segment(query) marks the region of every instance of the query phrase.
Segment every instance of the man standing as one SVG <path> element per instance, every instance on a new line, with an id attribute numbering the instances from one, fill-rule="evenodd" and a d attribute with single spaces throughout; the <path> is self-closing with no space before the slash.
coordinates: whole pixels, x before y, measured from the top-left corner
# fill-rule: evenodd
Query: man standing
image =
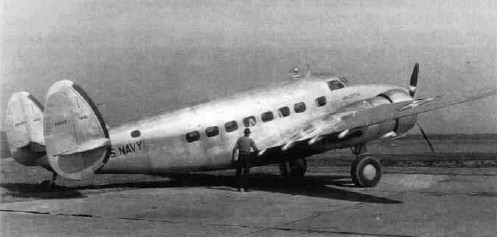
<path id="1" fill-rule="evenodd" d="M 234 148 L 233 147 L 232 159 L 235 160 L 235 154 L 238 149 L 238 159 L 236 164 L 236 168 L 237 186 L 238 191 L 242 191 L 241 188 L 243 188 L 243 191 L 248 191 L 250 162 L 252 158 L 251 155 L 251 147 L 257 154 L 258 150 L 253 140 L 249 137 L 251 132 L 249 128 L 245 128 L 244 132 L 244 136 L 240 137 L 237 142 Z M 243 177 L 241 175 L 243 169 Z"/>

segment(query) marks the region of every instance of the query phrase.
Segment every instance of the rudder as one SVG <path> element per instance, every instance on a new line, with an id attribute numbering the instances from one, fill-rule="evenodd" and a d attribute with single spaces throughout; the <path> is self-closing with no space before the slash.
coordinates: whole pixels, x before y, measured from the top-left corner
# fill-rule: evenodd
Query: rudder
<path id="1" fill-rule="evenodd" d="M 49 163 L 56 172 L 64 177 L 74 179 L 81 179 L 92 175 L 106 163 L 109 157 L 111 149 L 109 135 L 102 116 L 95 105 L 82 88 L 70 81 L 65 80 L 54 83 L 50 88 L 48 92 L 45 104 L 44 131 L 44 135 Z"/>

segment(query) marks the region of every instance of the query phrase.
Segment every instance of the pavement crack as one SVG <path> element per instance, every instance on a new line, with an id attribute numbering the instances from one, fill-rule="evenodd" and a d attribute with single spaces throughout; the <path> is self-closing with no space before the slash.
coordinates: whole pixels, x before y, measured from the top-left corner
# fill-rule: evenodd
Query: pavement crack
<path id="1" fill-rule="evenodd" d="M 31 211 L 14 210 L 8 209 L 4 209 L 0 211 L 0 212 L 19 213 L 27 214 L 44 215 L 50 215 L 59 216 L 72 217 L 95 218 L 101 219 L 128 220 L 136 221 L 153 222 L 166 223 L 177 224 L 186 223 L 184 222 L 164 220 L 153 219 L 139 218 L 125 217 L 107 218 L 100 216 L 93 215 L 87 214 L 73 214 L 53 213 L 49 212 Z M 253 228 L 251 229 L 257 228 L 261 229 L 266 227 L 260 226 L 241 225 L 231 224 L 219 224 L 199 223 L 190 223 L 193 224 L 208 226 L 219 226 L 232 227 Z"/>
<path id="2" fill-rule="evenodd" d="M 54 213 L 47 212 L 33 211 L 29 211 L 15 210 L 3 209 L 5 210 L 0 210 L 0 212 L 20 213 L 29 214 L 42 215 L 46 215 L 65 216 L 80 217 L 89 218 L 101 218 L 101 217 L 88 214 L 72 214 Z"/>
<path id="3" fill-rule="evenodd" d="M 377 236 L 396 237 L 414 237 L 416 236 L 409 235 L 389 234 L 383 234 L 385 233 L 377 234 L 373 234 L 357 232 L 345 231 L 338 231 L 326 230 L 306 229 L 305 229 L 285 228 L 273 228 L 277 230 L 288 231 L 303 231 L 312 233 L 329 234 L 351 235 L 358 236 L 356 235 L 365 236 Z"/>
<path id="4" fill-rule="evenodd" d="M 4 210 L 0 210 L 0 212 L 5 212 L 18 213 L 35 214 L 43 214 L 47 215 L 52 214 L 48 212 L 32 211 L 26 211 L 14 210 L 6 209 Z"/>

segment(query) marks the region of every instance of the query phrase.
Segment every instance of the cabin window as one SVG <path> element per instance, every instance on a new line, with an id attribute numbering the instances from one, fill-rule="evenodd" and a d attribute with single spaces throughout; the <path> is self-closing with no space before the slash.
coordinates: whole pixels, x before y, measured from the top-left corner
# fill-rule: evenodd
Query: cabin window
<path id="1" fill-rule="evenodd" d="M 192 131 L 194 132 L 190 132 L 186 134 L 186 141 L 189 143 L 196 141 L 200 139 L 200 133 L 197 131 Z"/>
<path id="2" fill-rule="evenodd" d="M 279 117 L 286 117 L 290 115 L 290 109 L 286 106 L 278 109 L 278 113 Z"/>
<path id="3" fill-rule="evenodd" d="M 219 134 L 219 130 L 218 126 L 210 126 L 212 127 L 207 127 L 205 130 L 206 134 L 208 137 L 212 137 L 217 135 Z"/>
<path id="4" fill-rule="evenodd" d="M 255 126 L 256 122 L 256 118 L 254 116 L 250 116 L 248 117 L 247 117 L 242 120 L 245 127 L 250 127 Z"/>
<path id="5" fill-rule="evenodd" d="M 236 121 L 232 121 L 225 123 L 225 129 L 227 133 L 232 132 L 238 129 L 238 125 Z"/>
<path id="6" fill-rule="evenodd" d="M 294 109 L 295 113 L 301 113 L 305 111 L 306 110 L 306 106 L 304 102 L 302 102 L 294 104 Z"/>
<path id="7" fill-rule="evenodd" d="M 265 112 L 261 114 L 261 120 L 264 122 L 268 122 L 273 120 L 274 118 L 274 116 L 272 112 L 270 111 L 266 112 Z"/>
<path id="8" fill-rule="evenodd" d="M 131 137 L 136 138 L 140 136 L 141 134 L 139 130 L 135 130 L 131 132 L 130 135 Z"/>
<path id="9" fill-rule="evenodd" d="M 333 81 L 328 81 L 328 85 L 331 91 L 335 90 L 345 87 L 345 85 L 341 82 L 337 80 L 331 80 Z"/>
<path id="10" fill-rule="evenodd" d="M 317 105 L 319 107 L 325 106 L 327 103 L 326 97 L 324 96 L 322 96 L 315 99 L 316 106 Z"/>

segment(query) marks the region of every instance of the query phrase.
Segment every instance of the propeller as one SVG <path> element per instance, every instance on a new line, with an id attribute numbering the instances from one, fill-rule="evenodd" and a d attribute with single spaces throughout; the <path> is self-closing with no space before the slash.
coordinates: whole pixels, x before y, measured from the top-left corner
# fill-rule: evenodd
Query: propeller
<path id="1" fill-rule="evenodd" d="M 419 68 L 419 63 L 415 63 L 415 64 L 412 75 L 411 76 L 410 84 L 409 89 L 409 93 L 411 97 L 414 97 L 417 87 L 418 76 Z"/>
<path id="2" fill-rule="evenodd" d="M 416 123 L 422 134 L 424 139 L 425 139 L 430 148 L 433 153 L 435 153 L 435 151 L 432 144 L 428 138 L 425 132 L 422 128 L 420 124 L 417 121 Z"/>
<path id="3" fill-rule="evenodd" d="M 418 80 L 419 67 L 419 63 L 415 63 L 415 64 L 411 77 L 409 87 L 409 92 L 410 96 L 414 98 L 416 92 Z M 416 124 L 420 130 L 423 136 L 423 137 L 429 146 L 431 150 L 433 153 L 435 152 L 432 144 L 428 138 L 425 132 L 422 128 L 420 124 L 417 121 Z"/>

